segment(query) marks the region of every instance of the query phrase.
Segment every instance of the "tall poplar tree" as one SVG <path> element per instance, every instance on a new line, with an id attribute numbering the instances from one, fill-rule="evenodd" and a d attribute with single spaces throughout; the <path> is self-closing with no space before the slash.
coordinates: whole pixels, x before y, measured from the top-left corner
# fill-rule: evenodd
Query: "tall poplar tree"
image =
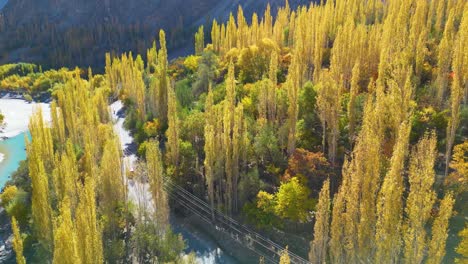
<path id="1" fill-rule="evenodd" d="M 437 264 L 441 263 L 445 255 L 446 242 L 448 235 L 448 231 L 449 221 L 452 215 L 453 206 L 455 202 L 453 197 L 449 192 L 440 203 L 439 211 L 439 215 L 436 217 L 432 226 L 432 237 L 429 243 L 428 248 L 428 255 L 427 264 Z"/>
<path id="2" fill-rule="evenodd" d="M 234 65 L 232 60 L 229 65 L 227 78 L 226 81 L 226 97 L 224 103 L 224 113 L 223 124 L 224 128 L 223 133 L 225 152 L 225 159 L 226 187 L 226 198 L 227 202 L 226 206 L 229 213 L 232 213 L 234 197 L 233 192 L 234 179 L 233 160 L 233 137 L 232 139 L 234 125 L 235 109 L 235 78 Z"/>
<path id="3" fill-rule="evenodd" d="M 38 139 L 34 139 L 27 147 L 29 171 L 29 175 L 31 179 L 32 195 L 32 210 L 33 228 L 39 239 L 43 244 L 46 249 L 51 250 L 52 248 L 52 222 L 51 215 L 52 209 L 49 200 L 49 181 L 41 158 L 37 150 L 39 147 Z"/>
<path id="4" fill-rule="evenodd" d="M 15 217 L 12 217 L 12 224 L 13 238 L 12 245 L 13 243 L 13 248 L 15 252 L 16 256 L 16 263 L 19 264 L 26 264 L 26 261 L 23 255 L 23 240 L 16 220 Z"/>
<path id="5" fill-rule="evenodd" d="M 429 218 L 435 199 L 435 193 L 432 189 L 435 178 L 434 164 L 436 156 L 436 138 L 434 134 L 430 134 L 423 137 L 413 151 L 411 157 L 409 168 L 409 181 L 410 187 L 405 210 L 407 216 L 404 231 L 404 257 L 405 263 L 422 263 L 426 247 L 426 231 L 425 226 Z"/>
<path id="6" fill-rule="evenodd" d="M 163 124 L 166 124 L 167 120 L 168 99 L 169 91 L 168 93 L 169 87 L 169 82 L 167 76 L 168 63 L 165 32 L 161 29 L 159 33 L 160 49 L 158 55 L 157 78 L 158 78 L 157 93 L 158 101 L 157 99 L 158 107 L 158 115 Z"/>
<path id="7" fill-rule="evenodd" d="M 201 25 L 195 35 L 195 54 L 197 55 L 201 55 L 202 51 L 203 53 L 204 45 L 204 29 L 203 24 L 202 27 Z"/>
<path id="8" fill-rule="evenodd" d="M 83 185 L 80 190 L 80 201 L 76 209 L 75 217 L 75 221 L 78 255 L 83 264 L 98 264 L 103 263 L 103 255 L 102 234 L 100 224 L 99 225 L 96 209 L 95 184 L 93 176 L 88 174 Z"/>
<path id="9" fill-rule="evenodd" d="M 166 147 L 167 151 L 166 154 L 170 165 L 175 169 L 177 169 L 179 162 L 179 140 L 180 142 L 179 135 L 179 121 L 177 111 L 177 102 L 173 84 L 171 84 L 168 90 L 168 115 L 167 113 L 168 121 L 168 128 L 166 132 L 167 139 L 167 143 Z"/>
<path id="10" fill-rule="evenodd" d="M 311 244 L 311 248 L 309 254 L 309 261 L 312 263 L 326 263 L 328 258 L 327 258 L 329 238 L 330 220 L 330 207 L 331 203 L 330 198 L 330 181 L 328 178 L 324 183 L 324 184 L 320 193 L 318 203 L 316 209 L 316 213 L 314 229 L 314 238 Z"/>
<path id="11" fill-rule="evenodd" d="M 390 168 L 385 177 L 379 193 L 377 205 L 377 217 L 375 241 L 376 241 L 376 253 L 375 261 L 379 263 L 397 263 L 399 258 L 401 247 L 401 237 L 402 215 L 403 211 L 402 204 L 403 191 L 404 189 L 403 178 L 405 159 L 409 143 L 409 134 L 411 126 L 408 122 L 403 122 L 400 128 L 397 141 L 390 163 Z"/>
<path id="12" fill-rule="evenodd" d="M 155 208 L 155 214 L 158 228 L 162 234 L 166 230 L 169 225 L 169 208 L 167 195 L 164 189 L 164 181 L 163 166 L 160 152 L 159 147 L 157 141 L 149 141 L 146 146 L 146 157 L 147 163 L 148 177 L 150 185 L 150 190 L 153 197 Z"/>
<path id="13" fill-rule="evenodd" d="M 78 264 L 82 263 L 80 258 L 79 258 L 77 249 L 76 232 L 72 222 L 70 207 L 70 202 L 66 196 L 62 203 L 60 209 L 60 214 L 56 221 L 57 221 L 56 226 L 54 233 L 54 241 L 53 264 Z"/>

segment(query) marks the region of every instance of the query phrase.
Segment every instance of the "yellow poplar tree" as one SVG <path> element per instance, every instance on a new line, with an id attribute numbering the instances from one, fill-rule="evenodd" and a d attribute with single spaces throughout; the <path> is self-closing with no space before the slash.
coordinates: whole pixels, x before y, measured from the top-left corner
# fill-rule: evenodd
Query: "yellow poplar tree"
<path id="1" fill-rule="evenodd" d="M 94 179 L 88 175 L 85 180 L 84 186 L 81 187 L 80 194 L 80 201 L 76 209 L 75 220 L 75 225 L 77 232 L 77 240 L 78 256 L 83 264 L 98 264 L 103 263 L 103 256 L 102 233 L 98 222 L 96 208 L 95 186 Z"/>
<path id="2" fill-rule="evenodd" d="M 169 207 L 168 202 L 167 195 L 164 189 L 164 179 L 162 163 L 161 156 L 159 148 L 157 141 L 149 141 L 146 146 L 146 153 L 148 176 L 150 184 L 150 188 L 155 206 L 156 218 L 158 226 L 161 232 L 165 231 L 169 224 Z"/>
<path id="3" fill-rule="evenodd" d="M 286 247 L 281 253 L 280 260 L 279 264 L 290 264 L 291 261 L 290 260 L 289 252 L 288 251 L 288 247 Z"/>
<path id="4" fill-rule="evenodd" d="M 432 188 L 435 178 L 434 164 L 436 156 L 436 138 L 433 133 L 432 135 L 425 135 L 420 141 L 411 154 L 411 158 L 409 168 L 409 179 L 410 187 L 405 210 L 407 217 L 404 229 L 404 255 L 405 263 L 421 263 L 424 258 L 424 254 L 426 246 L 426 233 L 425 226 L 429 218 L 435 199 L 435 193 Z"/>
<path id="5" fill-rule="evenodd" d="M 26 264 L 26 261 L 23 255 L 23 240 L 16 220 L 15 217 L 12 217 L 12 222 L 13 240 L 13 248 L 15 252 L 16 256 L 16 260 L 17 264 Z"/>
<path id="6" fill-rule="evenodd" d="M 195 35 L 195 53 L 196 55 L 200 55 L 203 51 L 204 47 L 204 29 L 203 24 L 202 27 L 201 25 Z M 213 27 L 215 26 L 214 24 Z"/>
<path id="7" fill-rule="evenodd" d="M 448 235 L 448 231 L 449 221 L 452 215 L 453 206 L 455 202 L 455 200 L 449 192 L 440 203 L 439 211 L 439 215 L 436 217 L 432 226 L 432 237 L 429 243 L 428 248 L 428 255 L 427 264 L 437 264 L 441 263 L 445 255 L 446 242 Z"/>
<path id="8" fill-rule="evenodd" d="M 78 255 L 77 246 L 76 236 L 76 232 L 72 222 L 70 207 L 70 203 L 67 197 L 62 201 L 60 210 L 60 214 L 57 220 L 56 227 L 54 233 L 54 241 L 53 264 L 77 264 L 82 263 Z"/>
<path id="9" fill-rule="evenodd" d="M 359 93 L 360 68 L 360 65 L 357 61 L 352 70 L 352 75 L 350 91 L 350 98 L 347 106 L 347 110 L 349 123 L 348 127 L 349 131 L 349 136 L 351 141 L 351 143 L 354 138 L 355 129 L 356 123 L 356 111 L 356 98 Z"/>
<path id="10" fill-rule="evenodd" d="M 174 89 L 173 84 L 171 84 L 168 91 L 168 112 L 167 116 L 168 120 L 168 128 L 166 132 L 167 140 L 167 151 L 166 155 L 171 166 L 176 169 L 179 163 L 179 120 L 177 114 L 177 103 Z"/>
<path id="11" fill-rule="evenodd" d="M 44 244 L 46 248 L 50 249 L 52 241 L 52 230 L 51 207 L 49 201 L 49 183 L 42 159 L 37 152 L 38 145 L 37 140 L 39 139 L 33 139 L 33 142 L 29 144 L 27 148 L 29 165 L 29 174 L 31 179 L 32 193 L 32 216 L 34 229 L 40 241 Z"/>
<path id="12" fill-rule="evenodd" d="M 328 178 L 324 183 L 324 184 L 320 193 L 318 203 L 316 209 L 316 213 L 314 229 L 314 238 L 311 244 L 311 249 L 309 253 L 309 261 L 312 263 L 326 263 L 327 259 L 328 245 L 329 240 L 330 216 L 330 181 Z"/>
<path id="13" fill-rule="evenodd" d="M 404 186 L 403 183 L 403 177 L 405 161 L 405 156 L 407 152 L 409 141 L 410 124 L 404 122 L 400 128 L 398 138 L 390 163 L 390 168 L 385 177 L 379 195 L 377 205 L 377 212 L 376 235 L 375 241 L 376 243 L 376 253 L 375 261 L 378 263 L 396 263 L 399 257 L 401 246 L 401 239 L 400 235 L 402 222 L 402 199 Z"/>

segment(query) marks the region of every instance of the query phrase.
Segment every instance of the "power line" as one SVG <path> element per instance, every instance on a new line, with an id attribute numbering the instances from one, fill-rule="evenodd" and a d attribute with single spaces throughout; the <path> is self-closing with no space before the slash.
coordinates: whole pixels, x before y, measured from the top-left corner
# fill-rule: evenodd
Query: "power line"
<path id="1" fill-rule="evenodd" d="M 233 240 L 242 245 L 245 246 L 259 255 L 264 257 L 268 262 L 277 263 L 282 253 L 286 249 L 281 246 L 244 226 L 235 220 L 216 209 L 211 207 L 207 203 L 175 183 L 167 177 L 165 177 L 164 186 L 165 189 L 175 201 L 194 214 L 199 217 L 204 221 L 210 224 L 215 224 L 215 229 L 219 231 L 230 235 Z M 289 255 L 292 263 L 305 264 L 309 263 L 307 260 L 299 256 L 288 250 Z M 213 212 L 215 216 L 214 222 L 211 218 Z M 273 258 L 265 253 L 273 254 Z M 243 243 L 247 241 L 247 245 Z"/>

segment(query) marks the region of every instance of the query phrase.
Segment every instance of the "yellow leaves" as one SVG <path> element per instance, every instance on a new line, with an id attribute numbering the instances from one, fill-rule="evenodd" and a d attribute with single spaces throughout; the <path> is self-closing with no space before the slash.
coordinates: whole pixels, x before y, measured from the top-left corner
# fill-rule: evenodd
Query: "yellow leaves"
<path id="1" fill-rule="evenodd" d="M 239 49 L 235 48 L 233 48 L 229 50 L 225 55 L 226 61 L 237 61 L 238 58 L 240 53 Z"/>
<path id="2" fill-rule="evenodd" d="M 290 264 L 290 259 L 288 251 L 288 247 L 286 247 L 281 254 L 280 258 L 280 262 L 278 263 L 283 264 Z"/>
<path id="3" fill-rule="evenodd" d="M 449 221 L 452 215 L 452 211 L 455 200 L 449 192 L 440 203 L 439 214 L 434 221 L 432 228 L 432 238 L 429 243 L 428 248 L 428 257 L 427 264 L 437 264 L 441 263 L 445 255 L 446 242 L 448 235 L 448 229 Z"/>
<path id="4" fill-rule="evenodd" d="M 201 57 L 199 56 L 190 55 L 185 59 L 183 63 L 186 68 L 192 72 L 196 72 L 198 68 L 199 62 L 199 61 Z"/>
<path id="5" fill-rule="evenodd" d="M 9 185 L 11 186 L 7 186 L 0 195 L 1 203 L 2 207 L 4 207 L 5 208 L 16 196 L 18 192 L 18 188 L 14 185 Z"/>
<path id="6" fill-rule="evenodd" d="M 455 261 L 455 263 L 460 264 L 466 264 L 466 263 L 468 260 L 468 225 L 465 225 L 465 228 L 461 231 L 459 232 L 460 242 L 456 249 L 456 252 L 461 255 L 461 258 L 457 258 Z"/>
<path id="7" fill-rule="evenodd" d="M 151 137 L 155 137 L 158 133 L 158 132 L 161 128 L 161 123 L 160 125 L 159 119 L 153 119 L 153 121 L 147 121 L 145 124 L 143 129 L 146 135 L 151 138 Z"/>
<path id="8" fill-rule="evenodd" d="M 274 202 L 275 196 L 272 194 L 268 193 L 264 191 L 259 191 L 257 195 L 257 205 L 256 203 L 257 208 L 261 209 L 265 211 L 270 212 L 274 211 L 275 200 Z"/>
<path id="9" fill-rule="evenodd" d="M 410 190 L 407 199 L 405 211 L 407 216 L 404 237 L 404 255 L 407 263 L 419 263 L 423 260 L 426 235 L 425 225 L 429 218 L 431 210 L 435 201 L 435 193 L 432 188 L 435 178 L 434 164 L 436 156 L 436 138 L 434 133 L 430 135 L 425 135 L 411 153 L 411 158 L 409 168 L 409 176 Z"/>
<path id="10" fill-rule="evenodd" d="M 463 176 L 464 176 L 464 180 L 467 181 L 468 179 L 468 140 L 465 140 L 464 143 L 455 146 L 454 149 L 454 153 L 452 158 L 452 162 L 450 163 L 450 167 L 456 171 L 458 173 Z"/>
<path id="11" fill-rule="evenodd" d="M 204 47 L 204 28 L 203 26 L 204 25 L 200 26 L 196 34 L 195 35 L 195 51 L 196 55 L 200 55 L 203 51 Z"/>
<path id="12" fill-rule="evenodd" d="M 444 185 L 450 189 L 456 193 L 454 194 L 459 194 L 468 191 L 468 140 L 465 140 L 465 142 L 455 146 L 454 148 L 454 152 L 452 157 L 452 161 L 450 162 L 450 166 L 454 171 L 452 172 L 445 178 Z"/>
<path id="13" fill-rule="evenodd" d="M 315 216 L 316 221 L 314 227 L 314 239 L 311 243 L 311 248 L 309 254 L 309 260 L 313 263 L 326 263 L 327 257 L 329 236 L 330 222 L 330 208 L 331 204 L 330 197 L 330 181 L 328 178 L 325 182 L 319 195 L 319 199 Z"/>
<path id="14" fill-rule="evenodd" d="M 59 216 L 56 220 L 56 227 L 54 231 L 54 241 L 53 264 L 80 264 L 81 262 L 78 256 L 75 229 L 72 222 L 69 199 L 66 197 L 62 202 Z"/>
<path id="15" fill-rule="evenodd" d="M 13 246 L 16 256 L 16 258 L 17 264 L 26 264 L 26 261 L 23 255 L 23 240 L 16 220 L 15 217 L 12 217 L 12 229 L 14 237 L 13 238 Z"/>

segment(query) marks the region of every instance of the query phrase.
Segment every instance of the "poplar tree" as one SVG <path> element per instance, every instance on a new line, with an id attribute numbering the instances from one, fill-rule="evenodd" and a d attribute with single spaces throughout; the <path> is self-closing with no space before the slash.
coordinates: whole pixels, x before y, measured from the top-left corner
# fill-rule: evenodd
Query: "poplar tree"
<path id="1" fill-rule="evenodd" d="M 163 166 L 160 152 L 159 147 L 157 141 L 149 141 L 146 146 L 146 157 L 147 163 L 148 177 L 150 185 L 150 190 L 153 197 L 155 208 L 155 214 L 158 228 L 162 234 L 166 229 L 169 225 L 169 207 L 168 202 L 167 195 L 164 189 L 164 181 Z"/>
<path id="2" fill-rule="evenodd" d="M 404 257 L 405 263 L 421 263 L 424 258 L 424 254 L 426 246 L 426 233 L 425 226 L 430 216 L 431 210 L 435 201 L 435 193 L 432 188 L 435 178 L 434 164 L 436 156 L 436 138 L 434 134 L 423 136 L 413 151 L 411 157 L 409 168 L 409 182 L 410 186 L 405 211 L 407 217 L 405 221 L 404 234 Z"/>
<path id="3" fill-rule="evenodd" d="M 19 264 L 26 264 L 26 261 L 23 255 L 23 240 L 16 220 L 15 217 L 12 217 L 12 226 L 13 236 L 13 240 L 12 242 L 16 257 L 16 263 Z"/>
<path id="4" fill-rule="evenodd" d="M 352 70 L 352 75 L 350 91 L 350 98 L 347 107 L 347 111 L 348 115 L 349 125 L 348 125 L 350 141 L 352 142 L 354 138 L 357 114 L 356 98 L 359 93 L 360 68 L 360 66 L 359 62 L 356 62 Z"/>
<path id="5" fill-rule="evenodd" d="M 312 263 L 327 263 L 327 256 L 329 239 L 330 217 L 330 207 L 331 203 L 330 198 L 330 181 L 328 178 L 324 183 L 324 184 L 320 193 L 318 203 L 316 208 L 316 212 L 314 228 L 314 238 L 311 244 L 311 248 L 309 252 L 309 261 Z"/>
<path id="6" fill-rule="evenodd" d="M 290 264 L 291 261 L 290 260 L 289 252 L 288 251 L 288 247 L 286 247 L 281 253 L 279 264 Z"/>
<path id="7" fill-rule="evenodd" d="M 464 262 L 468 261 L 468 227 L 465 223 L 465 228 L 458 233 L 459 238 L 460 236 L 460 241 L 456 249 L 455 250 L 460 256 L 460 258 L 456 258 L 455 261 L 455 263 L 466 263 Z"/>
<path id="8" fill-rule="evenodd" d="M 46 174 L 43 162 L 37 150 L 39 147 L 38 139 L 34 139 L 27 147 L 29 171 L 29 175 L 31 179 L 32 194 L 32 217 L 34 230 L 38 237 L 39 241 L 42 242 L 46 249 L 50 250 L 52 241 L 52 223 L 51 214 L 52 210 L 49 201 L 49 182 L 48 177 Z"/>
<path id="9" fill-rule="evenodd" d="M 225 159 L 226 187 L 226 191 L 227 209 L 230 214 L 233 209 L 233 201 L 234 197 L 233 193 L 234 183 L 234 173 L 233 166 L 234 162 L 233 157 L 233 153 L 232 134 L 234 126 L 235 108 L 235 78 L 234 65 L 232 60 L 229 65 L 227 78 L 226 81 L 226 97 L 224 103 L 224 109 L 223 128 L 224 126 L 223 134 L 225 153 Z"/>
<path id="10" fill-rule="evenodd" d="M 328 72 L 323 72 L 321 81 L 318 85 L 317 103 L 317 109 L 320 120 L 322 124 L 323 137 L 322 142 L 324 153 L 326 144 L 327 146 L 328 160 L 333 164 L 335 164 L 337 147 L 339 132 L 339 118 L 341 107 L 341 89 L 336 81 L 332 79 Z"/>
<path id="11" fill-rule="evenodd" d="M 56 165 L 53 171 L 53 181 L 55 188 L 55 192 L 59 200 L 62 200 L 66 195 L 70 198 L 72 207 L 74 208 L 76 204 L 77 194 L 77 186 L 79 174 L 78 173 L 78 167 L 76 163 L 76 158 L 72 143 L 69 139 L 66 144 L 66 150 L 60 155 L 56 154 Z"/>
<path id="12" fill-rule="evenodd" d="M 70 207 L 70 202 L 66 196 L 62 203 L 60 209 L 60 214 L 56 221 L 56 227 L 54 233 L 54 241 L 53 264 L 77 264 L 82 263 L 80 258 L 79 258 L 77 249 L 76 232 L 72 222 Z"/>
<path id="13" fill-rule="evenodd" d="M 244 111 L 242 103 L 239 103 L 236 108 L 235 111 L 234 124 L 232 134 L 232 171 L 233 177 L 232 181 L 233 203 L 233 208 L 234 212 L 238 212 L 238 184 L 240 176 L 240 172 L 241 168 L 240 163 L 240 157 L 242 149 L 242 145 L 244 138 L 244 120 L 243 111 Z"/>
<path id="14" fill-rule="evenodd" d="M 276 107 L 277 109 L 276 103 L 277 100 L 276 96 L 277 88 L 278 79 L 277 81 L 278 63 L 278 54 L 275 49 L 274 51 L 273 49 L 271 56 L 269 70 L 269 80 L 271 81 L 268 86 L 268 93 L 267 106 L 268 120 L 273 123 L 276 119 Z"/>
<path id="15" fill-rule="evenodd" d="M 287 109 L 288 117 L 288 137 L 287 152 L 289 156 L 293 154 L 295 150 L 296 146 L 296 125 L 298 113 L 298 102 L 299 80 L 299 68 L 297 56 L 300 55 L 294 55 L 293 59 L 289 68 L 289 70 L 286 83 L 285 84 L 287 89 L 288 101 L 288 111 Z"/>
<path id="16" fill-rule="evenodd" d="M 343 165 L 343 180 L 338 191 L 333 199 L 333 203 L 332 216 L 330 228 L 330 244 L 329 253 L 330 259 L 332 263 L 344 263 L 345 259 L 344 252 L 344 235 L 345 237 L 344 223 L 346 223 L 345 214 L 345 201 L 346 193 L 349 187 L 349 178 L 350 176 L 348 170 L 349 164 L 346 159 Z"/>
<path id="17" fill-rule="evenodd" d="M 168 108 L 169 82 L 167 76 L 168 61 L 165 34 L 164 30 L 160 30 L 159 34 L 160 48 L 158 55 L 157 78 L 158 78 L 157 93 L 158 101 L 157 99 L 158 109 L 158 115 L 163 124 L 166 124 L 168 118 L 167 113 Z"/>
<path id="18" fill-rule="evenodd" d="M 215 155 L 215 151 L 214 146 L 215 148 L 214 130 L 212 125 L 209 124 L 205 125 L 205 130 L 204 134 L 205 138 L 205 147 L 204 145 L 205 157 L 204 163 L 205 169 L 205 178 L 207 186 L 209 201 L 210 201 L 211 209 L 212 219 L 214 219 L 214 174 L 213 170 L 214 170 L 216 156 Z"/>
<path id="19" fill-rule="evenodd" d="M 100 208 L 102 209 L 102 213 L 106 216 L 107 220 L 104 230 L 111 238 L 116 239 L 118 226 L 118 214 L 117 210 L 125 199 L 125 189 L 123 179 L 122 171 L 121 154 L 118 143 L 115 138 L 108 138 L 104 146 L 104 150 L 100 165 L 99 184 L 100 188 L 98 189 L 99 193 Z"/>
<path id="20" fill-rule="evenodd" d="M 454 34 L 453 32 L 454 22 L 454 16 L 453 12 L 451 12 L 445 26 L 443 37 L 439 45 L 438 49 L 437 66 L 437 78 L 436 82 L 437 84 L 437 95 L 438 103 L 441 104 L 444 98 L 448 84 L 448 76 L 450 68 L 452 56 L 452 50 Z"/>
<path id="21" fill-rule="evenodd" d="M 166 132 L 167 140 L 167 153 L 166 153 L 169 163 L 173 168 L 177 169 L 179 162 L 179 120 L 177 114 L 177 103 L 174 89 L 173 84 L 171 84 L 168 91 L 168 128 Z"/>
<path id="22" fill-rule="evenodd" d="M 432 228 L 432 237 L 429 243 L 428 248 L 428 255 L 427 264 L 437 264 L 441 263 L 445 255 L 446 242 L 448 235 L 448 231 L 449 221 L 452 215 L 453 206 L 455 202 L 455 200 L 449 192 L 440 203 L 439 211 L 439 215 L 435 219 Z"/>
<path id="23" fill-rule="evenodd" d="M 202 27 L 201 25 L 195 35 L 195 53 L 196 55 L 200 55 L 203 51 L 204 47 L 204 29 L 203 24 Z M 215 26 L 214 24 L 213 27 Z"/>
<path id="24" fill-rule="evenodd" d="M 447 138 L 445 158 L 446 165 L 445 170 L 445 176 L 449 175 L 448 174 L 452 150 L 456 134 L 457 129 L 460 121 L 460 105 L 463 97 L 462 92 L 463 94 L 462 88 L 458 79 L 460 77 L 456 76 L 453 82 L 452 81 L 450 101 L 451 105 L 450 109 L 451 111 L 451 116 L 448 123 L 447 130 Z"/>
<path id="25" fill-rule="evenodd" d="M 65 130 L 65 126 L 61 109 L 58 107 L 56 101 L 51 102 L 51 111 L 52 127 L 52 131 L 53 139 L 57 141 L 59 145 L 61 145 L 65 144 L 66 139 Z"/>
<path id="26" fill-rule="evenodd" d="M 385 177 L 379 193 L 377 205 L 377 217 L 375 241 L 376 241 L 376 252 L 375 261 L 378 263 L 394 263 L 398 262 L 401 246 L 401 237 L 402 215 L 403 211 L 402 204 L 402 200 L 404 187 L 403 182 L 403 178 L 405 159 L 409 142 L 409 134 L 411 126 L 408 122 L 403 122 L 400 128 L 398 138 L 390 163 L 390 168 Z"/>
<path id="27" fill-rule="evenodd" d="M 100 225 L 98 221 L 97 215 L 95 191 L 95 185 L 93 175 L 87 175 L 84 184 L 80 190 L 80 201 L 76 209 L 75 217 L 75 221 L 78 255 L 82 263 L 87 264 L 98 264 L 103 263 L 103 255 L 102 234 Z"/>

